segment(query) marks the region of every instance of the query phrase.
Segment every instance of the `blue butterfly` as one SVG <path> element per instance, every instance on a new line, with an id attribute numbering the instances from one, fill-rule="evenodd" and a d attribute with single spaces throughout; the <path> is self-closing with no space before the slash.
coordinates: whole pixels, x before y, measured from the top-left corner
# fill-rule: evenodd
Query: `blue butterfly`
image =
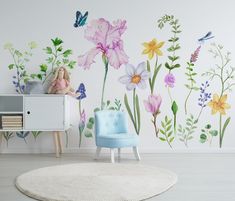
<path id="1" fill-rule="evenodd" d="M 212 36 L 212 32 L 210 30 L 207 34 L 199 39 L 197 40 L 202 43 L 203 43 L 207 40 L 214 38 L 214 36 Z"/>
<path id="2" fill-rule="evenodd" d="M 75 28 L 80 27 L 85 25 L 88 15 L 88 11 L 87 10 L 83 16 L 82 13 L 79 11 L 77 11 L 76 14 L 76 19 L 74 25 Z"/>

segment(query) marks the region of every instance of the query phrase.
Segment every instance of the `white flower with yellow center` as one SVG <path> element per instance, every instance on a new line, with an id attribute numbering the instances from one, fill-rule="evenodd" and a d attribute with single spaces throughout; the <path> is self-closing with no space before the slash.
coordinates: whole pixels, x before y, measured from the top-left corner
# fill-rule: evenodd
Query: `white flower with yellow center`
<path id="1" fill-rule="evenodd" d="M 122 84 L 126 84 L 126 89 L 128 90 L 132 90 L 136 88 L 137 86 L 141 89 L 145 89 L 146 87 L 146 80 L 149 78 L 150 74 L 146 69 L 146 64 L 147 63 L 143 62 L 139 64 L 138 65 L 136 68 L 132 65 L 130 64 L 126 64 L 126 75 L 123 76 L 119 78 L 119 80 Z"/>

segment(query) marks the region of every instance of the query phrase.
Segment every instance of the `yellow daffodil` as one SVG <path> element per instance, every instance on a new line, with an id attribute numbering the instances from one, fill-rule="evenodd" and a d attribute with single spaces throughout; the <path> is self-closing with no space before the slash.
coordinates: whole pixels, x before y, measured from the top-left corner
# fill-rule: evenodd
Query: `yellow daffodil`
<path id="1" fill-rule="evenodd" d="M 157 56 L 162 56 L 163 54 L 161 50 L 160 49 L 164 44 L 164 42 L 160 42 L 158 43 L 156 39 L 151 40 L 153 41 L 148 42 L 144 42 L 143 45 L 145 48 L 142 53 L 143 54 L 148 54 L 148 58 L 151 59 L 153 58 L 154 54 L 159 55 Z"/>
<path id="2" fill-rule="evenodd" d="M 225 115 L 226 113 L 225 114 L 225 109 L 229 109 L 230 107 L 231 106 L 227 103 L 226 102 L 227 98 L 227 94 L 226 94 L 221 97 L 218 96 L 218 94 L 214 94 L 213 96 L 213 100 L 212 100 L 208 103 L 208 107 L 209 105 L 212 109 L 212 114 L 216 114 L 218 111 L 221 115 Z"/>

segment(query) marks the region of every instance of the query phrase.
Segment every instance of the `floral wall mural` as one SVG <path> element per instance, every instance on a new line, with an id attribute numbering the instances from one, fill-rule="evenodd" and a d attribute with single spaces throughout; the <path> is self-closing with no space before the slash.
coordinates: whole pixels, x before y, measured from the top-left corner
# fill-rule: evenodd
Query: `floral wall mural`
<path id="1" fill-rule="evenodd" d="M 235 96 L 233 89 L 235 84 L 234 77 L 234 50 L 216 27 L 216 20 L 204 22 L 209 26 L 202 26 L 202 28 L 194 22 L 196 26 L 189 26 L 187 19 L 190 14 L 183 14 L 176 5 L 172 5 L 176 12 L 163 13 L 160 11 L 147 14 L 145 24 L 135 25 L 132 14 L 124 10 L 123 16 L 113 8 L 109 2 L 105 1 L 108 11 L 101 13 L 106 9 L 97 4 L 93 5 L 81 1 L 81 7 L 79 11 L 71 7 L 65 11 L 61 8 L 62 16 L 69 14 L 62 23 L 66 29 L 59 31 L 56 25 L 48 26 L 52 34 L 45 33 L 42 38 L 35 34 L 31 43 L 27 37 L 22 36 L 22 43 L 15 40 L 15 33 L 8 37 L 5 29 L 4 36 L 1 42 L 2 47 L 0 69 L 0 74 L 2 78 L 7 75 L 1 88 L 1 93 L 25 93 L 25 87 L 28 80 L 38 80 L 45 84 L 57 66 L 65 66 L 69 71 L 78 94 L 75 123 L 64 135 L 65 145 L 68 149 L 72 148 L 94 147 L 94 112 L 101 110 L 120 110 L 126 112 L 129 118 L 129 129 L 140 136 L 143 149 L 147 148 L 175 150 L 180 149 L 187 149 L 231 148 L 235 146 L 233 133 L 234 109 L 233 100 Z M 45 136 L 40 130 L 30 132 L 1 132 L 6 144 L 6 151 L 17 144 L 20 138 L 25 143 L 22 147 L 34 143 L 39 145 Z M 133 10 L 135 14 L 145 3 L 140 1 Z M 119 5 L 115 3 L 118 8 L 126 2 L 122 1 Z M 167 1 L 161 5 L 167 7 Z M 75 5 L 71 1 L 68 5 Z M 5 6 L 10 6 L 6 1 Z M 111 10 L 115 15 L 110 15 Z M 24 47 L 28 42 L 28 48 Z M 152 9 L 150 4 L 147 8 Z M 191 5 L 185 3 L 186 7 Z M 63 3 L 58 3 L 63 7 Z"/>

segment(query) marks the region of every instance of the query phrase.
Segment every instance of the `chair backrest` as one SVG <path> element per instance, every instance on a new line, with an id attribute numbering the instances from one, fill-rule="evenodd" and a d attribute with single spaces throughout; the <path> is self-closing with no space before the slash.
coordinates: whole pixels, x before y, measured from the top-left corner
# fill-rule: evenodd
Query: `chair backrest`
<path id="1" fill-rule="evenodd" d="M 124 133 L 128 132 L 127 126 L 127 122 L 125 113 L 120 111 L 107 110 L 103 110 L 95 113 L 95 130 L 96 136 L 101 135 L 116 134 L 120 133 Z"/>

